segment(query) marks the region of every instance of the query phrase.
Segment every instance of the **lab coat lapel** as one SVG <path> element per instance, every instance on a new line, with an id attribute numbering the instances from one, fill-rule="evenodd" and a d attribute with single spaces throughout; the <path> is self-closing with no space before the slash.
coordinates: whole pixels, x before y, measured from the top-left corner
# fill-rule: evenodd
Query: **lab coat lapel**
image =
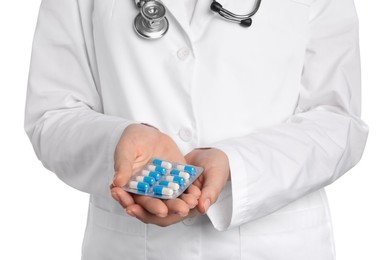
<path id="1" fill-rule="evenodd" d="M 162 1 L 166 7 L 168 11 L 174 18 L 177 22 L 183 29 L 185 32 L 189 33 L 189 21 L 187 17 L 186 16 L 186 12 L 185 8 L 186 8 L 185 4 L 179 0 L 164 0 Z"/>
<path id="2" fill-rule="evenodd" d="M 192 29 L 195 36 L 196 37 L 200 36 L 206 28 L 211 20 L 214 19 L 221 19 L 218 14 L 214 13 L 210 8 L 211 4 L 212 4 L 212 0 L 197 0 L 197 2 L 192 21 L 191 25 L 191 29 Z M 224 6 L 232 0 L 219 0 L 218 2 L 222 4 Z M 242 0 L 237 0 L 240 1 Z"/>

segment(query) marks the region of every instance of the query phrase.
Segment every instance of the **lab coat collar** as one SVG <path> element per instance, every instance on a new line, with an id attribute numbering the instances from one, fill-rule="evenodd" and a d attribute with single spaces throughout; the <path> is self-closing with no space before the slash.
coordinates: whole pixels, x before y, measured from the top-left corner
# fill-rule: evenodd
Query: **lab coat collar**
<path id="1" fill-rule="evenodd" d="M 196 0 L 197 2 L 191 18 L 187 17 L 187 13 L 186 8 L 189 8 L 184 1 L 176 0 L 162 0 L 168 11 L 174 18 L 181 27 L 183 31 L 187 33 L 188 37 L 193 39 L 199 37 L 203 31 L 212 18 L 216 16 L 210 9 L 210 6 L 213 0 Z M 225 4 L 232 0 L 225 0 L 221 3 Z"/>

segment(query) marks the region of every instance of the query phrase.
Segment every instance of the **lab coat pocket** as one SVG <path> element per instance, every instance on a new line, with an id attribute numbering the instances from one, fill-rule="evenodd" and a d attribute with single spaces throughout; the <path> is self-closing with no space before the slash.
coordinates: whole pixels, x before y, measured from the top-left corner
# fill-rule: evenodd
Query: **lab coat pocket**
<path id="1" fill-rule="evenodd" d="M 135 259 L 145 259 L 145 224 L 129 216 L 109 212 L 94 205 L 90 204 L 87 226 L 83 244 L 83 260 L 100 260 Z"/>
<path id="2" fill-rule="evenodd" d="M 257 15 L 253 17 L 253 21 L 252 28 L 256 33 L 258 41 L 256 45 L 259 48 L 264 48 L 265 52 L 271 52 L 270 55 L 278 57 L 280 56 L 287 57 L 286 55 L 291 56 L 297 56 L 297 54 L 302 52 L 307 41 L 308 29 L 309 13 L 310 9 L 309 5 L 311 0 L 270 0 L 262 2 L 262 4 Z M 252 49 L 247 46 L 247 49 Z"/>
<path id="3" fill-rule="evenodd" d="M 246 224 L 240 227 L 241 241 L 241 254 L 243 260 L 247 259 L 298 260 L 307 259 L 326 260 L 330 260 L 335 258 L 331 224 L 324 206 L 319 205 L 308 208 L 283 210 Z"/>

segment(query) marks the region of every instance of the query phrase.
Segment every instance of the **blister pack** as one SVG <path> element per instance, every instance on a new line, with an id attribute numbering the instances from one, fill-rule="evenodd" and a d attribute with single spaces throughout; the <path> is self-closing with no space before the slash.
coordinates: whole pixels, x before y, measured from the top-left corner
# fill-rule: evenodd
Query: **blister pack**
<path id="1" fill-rule="evenodd" d="M 160 158 L 153 158 L 143 169 L 135 174 L 124 188 L 128 192 L 136 194 L 150 196 L 162 199 L 171 199 L 176 198 L 184 192 L 203 172 L 204 168 L 191 165 L 185 165 L 169 161 L 158 159 Z"/>

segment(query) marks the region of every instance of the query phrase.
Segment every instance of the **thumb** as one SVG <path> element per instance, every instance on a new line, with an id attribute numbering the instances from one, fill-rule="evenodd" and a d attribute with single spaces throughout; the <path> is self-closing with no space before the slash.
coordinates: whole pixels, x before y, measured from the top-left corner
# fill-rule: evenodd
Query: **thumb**
<path id="1" fill-rule="evenodd" d="M 201 194 L 198 205 L 198 211 L 202 214 L 206 214 L 210 206 L 216 202 L 226 182 L 226 178 L 221 170 L 215 168 L 207 170 L 203 174 L 203 186 L 202 184 Z"/>
<path id="2" fill-rule="evenodd" d="M 123 160 L 116 163 L 118 166 L 115 167 L 115 174 L 113 182 L 113 186 L 118 187 L 122 187 L 126 185 L 129 181 L 132 175 L 132 163 L 128 162 L 130 161 Z"/>
<path id="3" fill-rule="evenodd" d="M 126 185 L 129 181 L 131 177 L 133 172 L 133 168 L 136 156 L 136 149 L 131 140 L 132 136 L 130 135 L 128 130 L 131 125 L 125 129 L 116 147 L 114 155 L 114 164 L 115 174 L 113 182 L 113 186 L 122 187 Z"/>

